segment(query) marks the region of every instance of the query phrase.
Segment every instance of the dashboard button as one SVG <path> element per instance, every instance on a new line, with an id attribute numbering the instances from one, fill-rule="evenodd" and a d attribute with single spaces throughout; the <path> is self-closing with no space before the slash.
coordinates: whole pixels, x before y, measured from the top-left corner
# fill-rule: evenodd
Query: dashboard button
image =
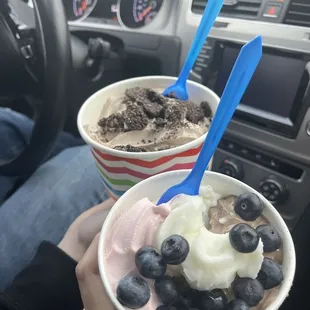
<path id="1" fill-rule="evenodd" d="M 264 11 L 263 16 L 269 18 L 278 18 L 282 10 L 283 5 L 280 3 L 268 2 L 270 3 L 267 3 L 264 9 Z"/>
<path id="2" fill-rule="evenodd" d="M 235 145 L 232 143 L 228 143 L 228 146 L 227 144 L 228 149 L 233 150 L 235 149 Z"/>
<path id="3" fill-rule="evenodd" d="M 270 192 L 266 191 L 262 193 L 264 197 L 268 199 L 269 201 L 269 193 Z"/>
<path id="4" fill-rule="evenodd" d="M 220 167 L 219 171 L 223 174 L 227 175 L 240 180 L 243 178 L 243 171 L 242 167 L 239 163 L 234 160 L 228 159 L 225 159 Z"/>
<path id="5" fill-rule="evenodd" d="M 276 201 L 276 196 L 272 195 L 269 195 L 268 197 L 268 201 L 269 200 L 272 202 Z"/>
<path id="6" fill-rule="evenodd" d="M 264 197 L 274 204 L 283 202 L 287 199 L 288 193 L 288 192 L 285 185 L 284 185 L 278 180 L 275 177 L 271 176 L 261 182 L 259 186 L 260 191 Z"/>
<path id="7" fill-rule="evenodd" d="M 241 152 L 244 156 L 248 156 L 249 152 L 248 149 L 244 148 L 243 149 L 242 147 Z"/>
<path id="8" fill-rule="evenodd" d="M 271 185 L 269 185 L 271 189 L 276 189 L 277 188 L 276 184 L 272 183 L 269 184 Z"/>
<path id="9" fill-rule="evenodd" d="M 257 153 L 255 155 L 255 159 L 257 160 L 261 160 L 262 159 L 262 155 Z"/>

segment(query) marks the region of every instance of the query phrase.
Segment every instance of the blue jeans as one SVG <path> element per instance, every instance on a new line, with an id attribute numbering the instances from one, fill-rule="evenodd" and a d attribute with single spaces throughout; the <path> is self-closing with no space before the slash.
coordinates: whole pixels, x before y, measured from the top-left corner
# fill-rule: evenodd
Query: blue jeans
<path id="1" fill-rule="evenodd" d="M 25 116 L 7 108 L 0 108 L 0 165 L 2 165 L 17 157 L 25 148 L 29 142 L 34 124 L 32 120 Z M 59 135 L 50 154 L 49 158 L 51 158 L 66 148 L 83 144 L 82 140 L 73 136 L 70 134 L 64 132 Z M 24 176 L 19 176 L 9 177 L 0 175 L 0 204 L 4 201 L 8 193 L 15 187 L 17 183 L 23 180 Z"/>
<path id="2" fill-rule="evenodd" d="M 76 217 L 91 207 L 106 199 L 107 195 L 91 154 L 87 146 L 79 146 L 64 150 L 41 166 L 0 208 L 0 291 L 4 288 L 13 278 L 32 258 L 38 246 L 42 240 L 47 240 L 57 244 Z M 4 178 L 0 179 L 0 188 Z M 13 141 L 19 148 L 20 144 Z"/>

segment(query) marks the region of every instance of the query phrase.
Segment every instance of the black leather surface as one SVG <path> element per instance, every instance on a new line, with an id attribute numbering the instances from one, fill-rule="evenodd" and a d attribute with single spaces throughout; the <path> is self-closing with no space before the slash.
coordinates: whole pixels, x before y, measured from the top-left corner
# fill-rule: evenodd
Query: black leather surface
<path id="1" fill-rule="evenodd" d="M 0 173 L 7 175 L 26 175 L 30 174 L 37 168 L 47 155 L 51 149 L 60 130 L 62 129 L 66 114 L 67 99 L 70 77 L 72 71 L 71 50 L 68 27 L 62 0 L 33 0 L 34 4 L 36 17 L 36 23 L 39 45 L 41 50 L 43 73 L 41 78 L 42 82 L 43 96 L 43 104 L 33 132 L 29 147 L 16 159 L 4 166 L 0 167 Z"/>

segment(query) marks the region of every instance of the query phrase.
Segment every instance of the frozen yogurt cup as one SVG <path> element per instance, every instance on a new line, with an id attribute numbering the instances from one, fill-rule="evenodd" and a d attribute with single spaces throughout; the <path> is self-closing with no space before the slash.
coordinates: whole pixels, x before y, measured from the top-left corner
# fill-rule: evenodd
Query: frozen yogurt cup
<path id="1" fill-rule="evenodd" d="M 176 78 L 172 77 L 158 76 L 149 76 L 130 79 L 116 83 L 104 88 L 93 95 L 85 102 L 80 111 L 78 117 L 78 128 L 81 135 L 84 140 L 90 147 L 105 187 L 111 196 L 116 199 L 120 197 L 130 188 L 141 181 L 154 175 L 168 171 L 183 169 L 191 169 L 197 158 L 207 133 L 192 141 L 169 149 L 159 151 L 134 153 L 110 148 L 92 138 L 86 130 L 86 126 L 97 123 L 108 99 L 120 96 L 128 89 L 136 87 L 159 89 L 164 89 L 175 82 Z M 205 100 L 208 103 L 214 115 L 219 102 L 219 98 L 213 91 L 202 85 L 188 80 L 187 87 L 190 100 L 198 104 Z"/>
<path id="2" fill-rule="evenodd" d="M 263 204 L 263 215 L 268 221 L 279 233 L 282 241 L 281 255 L 283 255 L 282 266 L 282 270 L 284 278 L 281 284 L 277 289 L 278 290 L 276 295 L 269 304 L 267 308 L 258 308 L 266 310 L 274 310 L 278 309 L 287 297 L 293 282 L 296 262 L 294 245 L 289 231 L 285 223 L 280 215 L 277 211 L 263 196 L 247 185 L 237 180 L 224 175 L 212 172 L 205 172 L 203 183 L 209 185 L 222 197 L 227 197 L 233 195 L 238 196 L 245 193 L 254 193 L 259 197 Z M 138 202 L 146 197 L 151 201 L 156 202 L 165 190 L 173 185 L 182 181 L 188 174 L 190 170 L 182 170 L 164 173 L 145 180 L 132 188 L 117 201 L 103 225 L 99 246 L 99 268 L 103 283 L 112 302 L 116 309 L 126 309 L 119 302 L 115 294 L 115 289 L 112 288 L 109 278 L 109 270 L 114 267 L 106 264 L 105 249 L 106 242 L 115 223 L 122 215 Z M 162 216 L 166 211 L 164 206 L 158 213 Z M 126 247 L 126 233 L 124 236 L 123 246 Z M 133 245 L 128 236 L 128 247 Z M 155 220 L 162 223 L 160 216 Z M 154 310 L 149 307 L 143 308 Z"/>

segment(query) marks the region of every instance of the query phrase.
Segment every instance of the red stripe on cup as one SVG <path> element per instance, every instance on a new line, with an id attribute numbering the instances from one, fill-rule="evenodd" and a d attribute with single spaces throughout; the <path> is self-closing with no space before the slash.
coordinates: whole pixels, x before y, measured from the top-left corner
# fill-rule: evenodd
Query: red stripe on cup
<path id="1" fill-rule="evenodd" d="M 181 153 L 163 157 L 152 161 L 148 161 L 137 159 L 119 157 L 104 153 L 98 150 L 93 148 L 93 151 L 105 160 L 112 161 L 124 161 L 130 163 L 134 165 L 141 166 L 147 168 L 154 168 L 168 162 L 173 159 L 179 157 L 188 157 L 197 155 L 200 151 L 202 147 L 202 145 L 199 146 L 199 147 L 192 149 L 186 151 Z"/>
<path id="2" fill-rule="evenodd" d="M 125 174 L 133 176 L 141 179 L 145 179 L 150 177 L 155 174 L 147 174 L 127 168 L 123 167 L 111 167 L 107 166 L 101 162 L 97 161 L 97 163 L 107 171 L 107 172 L 115 174 Z M 175 170 L 190 169 L 193 167 L 194 163 L 186 163 L 182 164 L 177 164 L 170 167 L 164 170 L 157 172 L 160 173 Z"/>

